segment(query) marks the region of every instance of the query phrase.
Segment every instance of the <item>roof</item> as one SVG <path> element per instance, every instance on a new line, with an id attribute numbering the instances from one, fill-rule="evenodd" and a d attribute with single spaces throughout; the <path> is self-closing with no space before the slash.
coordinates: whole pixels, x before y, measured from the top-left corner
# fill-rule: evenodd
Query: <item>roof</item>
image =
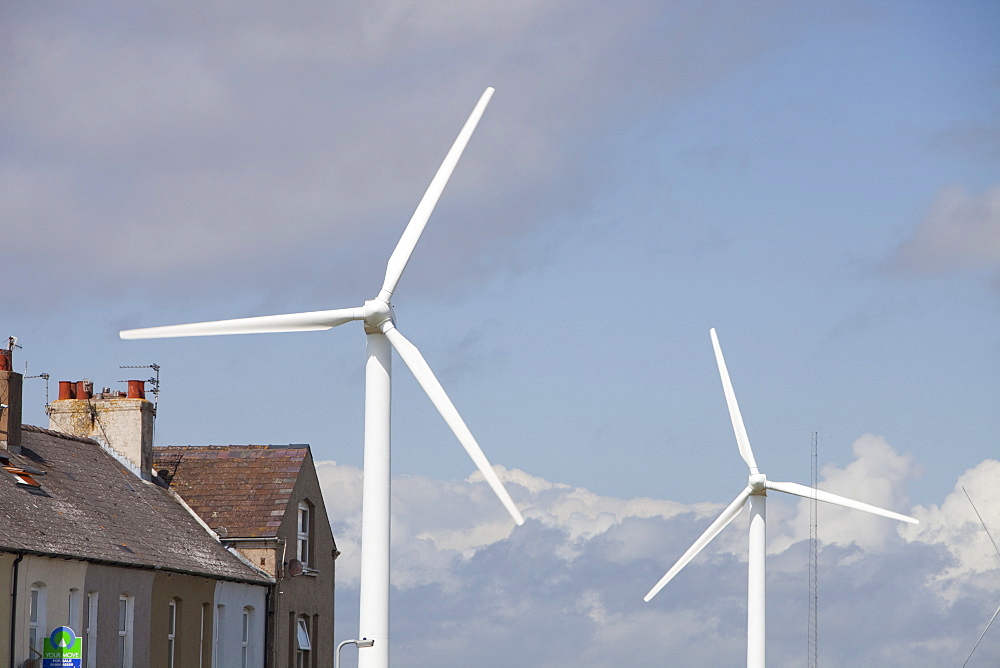
<path id="1" fill-rule="evenodd" d="M 95 562 L 204 575 L 230 580 L 265 583 L 270 580 L 231 553 L 164 487 L 137 477 L 104 451 L 98 442 L 24 424 L 22 431 L 21 455 L 0 450 L 0 461 L 5 464 L 0 476 L 0 550 L 75 558 Z"/>
<path id="2" fill-rule="evenodd" d="M 226 537 L 265 538 L 276 537 L 303 464 L 309 454 L 308 445 L 232 445 L 228 446 L 171 446 L 154 448 L 155 470 L 167 469 L 171 486 L 212 529 L 224 528 Z"/>

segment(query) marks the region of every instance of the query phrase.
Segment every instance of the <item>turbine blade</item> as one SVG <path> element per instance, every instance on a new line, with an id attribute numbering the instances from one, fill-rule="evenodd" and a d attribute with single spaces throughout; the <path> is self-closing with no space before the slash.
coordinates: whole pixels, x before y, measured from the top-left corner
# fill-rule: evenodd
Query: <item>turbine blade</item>
<path id="1" fill-rule="evenodd" d="M 750 474 L 757 474 L 758 470 L 754 458 L 747 433 L 735 395 L 715 329 L 713 328 L 710 333 L 729 411 L 740 453 L 750 470 Z"/>
<path id="2" fill-rule="evenodd" d="M 806 498 L 812 498 L 829 503 L 913 524 L 920 523 L 917 519 L 868 504 L 796 483 L 766 481 L 766 488 Z"/>
<path id="3" fill-rule="evenodd" d="M 644 601 L 648 602 L 708 544 L 737 516 L 751 493 L 751 488 L 749 484 L 709 527 L 680 558 L 651 590 L 644 596 Z"/>
<path id="4" fill-rule="evenodd" d="M 430 216 L 439 198 L 488 104 L 494 92 L 494 88 L 488 87 L 479 100 L 438 170 L 412 216 L 388 262 L 384 283 L 379 298 L 389 301 Z"/>
<path id="5" fill-rule="evenodd" d="M 353 320 L 364 319 L 363 308 L 342 309 L 234 319 L 124 330 L 120 332 L 120 339 L 141 339 L 204 336 L 235 334 L 290 332 L 299 331 L 313 331 L 329 329 Z"/>
<path id="6" fill-rule="evenodd" d="M 993 545 L 999 556 L 1000 554 L 1000 547 L 998 547 L 996 542 L 993 538 L 979 512 L 963 484 L 962 488 L 967 497 L 982 525 Z"/>
<path id="7" fill-rule="evenodd" d="M 971 658 L 981 641 L 1000 612 L 1000 607 L 998 607 L 985 628 L 966 660 L 963 664 L 963 668 L 965 667 L 968 662 Z"/>
<path id="8" fill-rule="evenodd" d="M 470 431 L 421 354 L 418 349 L 397 330 L 391 323 L 386 323 L 384 332 L 390 343 L 413 374 L 418 382 L 446 422 L 517 525 L 523 525 L 524 519 Z"/>

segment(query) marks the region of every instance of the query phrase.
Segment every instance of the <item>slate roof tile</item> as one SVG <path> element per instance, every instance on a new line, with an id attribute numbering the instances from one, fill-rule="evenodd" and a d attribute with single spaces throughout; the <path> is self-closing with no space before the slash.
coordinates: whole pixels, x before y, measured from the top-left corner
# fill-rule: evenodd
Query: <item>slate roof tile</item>
<path id="1" fill-rule="evenodd" d="M 34 477 L 41 485 L 37 489 L 18 485 L 14 476 L 0 473 L 0 551 L 25 551 L 149 568 L 156 568 L 252 582 L 268 582 L 267 578 L 232 555 L 164 488 L 138 478 L 115 460 L 94 441 L 24 424 L 22 428 L 22 452 L 18 455 L 4 452 L 10 464 L 44 472 Z"/>
<path id="2" fill-rule="evenodd" d="M 227 446 L 168 446 L 154 448 L 155 469 L 167 469 L 171 487 L 212 527 L 225 527 L 227 537 L 267 538 L 276 536 L 281 521 L 272 518 L 284 516 L 300 471 L 309 451 L 307 445 L 231 445 Z"/>

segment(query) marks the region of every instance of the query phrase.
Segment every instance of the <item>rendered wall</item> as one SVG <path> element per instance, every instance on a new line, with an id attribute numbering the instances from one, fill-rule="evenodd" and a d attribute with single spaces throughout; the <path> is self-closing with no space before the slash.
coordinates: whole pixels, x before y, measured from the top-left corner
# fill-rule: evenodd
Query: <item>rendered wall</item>
<path id="1" fill-rule="evenodd" d="M 213 633 L 212 613 L 215 602 L 216 580 L 205 577 L 172 573 L 157 572 L 154 578 L 149 629 L 150 641 L 150 652 L 148 666 L 152 668 L 167 668 L 169 603 L 173 600 L 176 606 L 176 621 L 174 645 L 174 668 L 194 668 L 211 665 L 211 653 Z M 207 612 L 203 622 L 202 615 L 203 609 Z"/>
<path id="2" fill-rule="evenodd" d="M 8 598 L 0 604 L 0 665 L 5 665 L 9 658 L 10 654 L 11 604 L 10 598 Z M 18 555 L 9 553 L 0 553 L 0 592 L 8 593 L 12 592 L 13 565 Z"/>
<path id="3" fill-rule="evenodd" d="M 29 624 L 29 615 L 32 587 L 37 583 L 44 583 L 44 629 L 42 633 L 46 635 L 58 626 L 69 625 L 70 617 L 70 590 L 75 589 L 80 593 L 77 597 L 77 619 L 82 619 L 82 608 L 79 602 L 83 597 L 87 567 L 84 562 L 35 556 L 27 556 L 19 563 L 19 574 L 17 586 L 17 608 L 15 616 L 15 666 L 19 666 L 29 659 L 39 657 L 28 650 Z M 6 662 L 9 655 L 2 655 L 0 663 Z"/>
<path id="4" fill-rule="evenodd" d="M 218 642 L 215 660 L 212 664 L 214 668 L 242 668 L 243 610 L 248 612 L 249 629 L 247 646 L 248 660 L 246 665 L 252 668 L 263 668 L 265 664 L 265 627 L 267 616 L 266 604 L 267 600 L 267 587 L 230 582 L 219 582 L 216 588 L 215 607 L 224 606 L 225 612 L 219 624 L 217 631 Z"/>
<path id="5" fill-rule="evenodd" d="M 97 666 L 87 666 L 88 640 L 84 640 L 84 665 L 88 668 L 97 668 L 120 665 L 118 625 L 119 621 L 119 602 L 122 595 L 130 596 L 133 607 L 133 668 L 141 668 L 148 666 L 150 653 L 149 634 L 146 621 L 150 616 L 154 571 L 99 565 L 89 565 L 86 572 L 83 593 L 84 605 L 86 609 L 87 594 L 93 592 L 98 594 L 97 615 Z M 88 622 L 85 608 L 84 625 Z"/>

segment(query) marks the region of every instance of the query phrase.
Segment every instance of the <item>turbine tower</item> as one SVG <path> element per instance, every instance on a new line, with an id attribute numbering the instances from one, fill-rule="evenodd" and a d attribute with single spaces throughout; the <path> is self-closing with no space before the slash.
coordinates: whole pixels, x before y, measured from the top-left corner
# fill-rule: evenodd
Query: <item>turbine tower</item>
<path id="1" fill-rule="evenodd" d="M 749 501 L 748 618 L 747 668 L 765 668 L 765 559 L 766 537 L 766 496 L 768 489 L 826 502 L 902 521 L 917 524 L 916 519 L 867 504 L 795 483 L 770 481 L 757 467 L 715 330 L 711 329 L 710 334 L 740 454 L 749 468 L 749 483 L 736 498 L 670 569 L 643 599 L 648 602 L 737 516 Z"/>
<path id="2" fill-rule="evenodd" d="M 377 296 L 359 307 L 126 330 L 119 333 L 122 339 L 139 339 L 257 333 L 294 332 L 325 330 L 356 320 L 363 321 L 367 341 L 361 583 L 360 588 L 360 637 L 375 641 L 359 653 L 359 667 L 364 668 L 386 668 L 389 664 L 390 504 L 390 438 L 391 350 L 395 349 L 518 526 L 524 519 L 463 420 L 419 351 L 396 327 L 390 300 L 427 222 L 444 188 L 494 92 L 494 88 L 487 88 L 463 127 L 414 212 L 388 262 L 383 284 Z"/>

